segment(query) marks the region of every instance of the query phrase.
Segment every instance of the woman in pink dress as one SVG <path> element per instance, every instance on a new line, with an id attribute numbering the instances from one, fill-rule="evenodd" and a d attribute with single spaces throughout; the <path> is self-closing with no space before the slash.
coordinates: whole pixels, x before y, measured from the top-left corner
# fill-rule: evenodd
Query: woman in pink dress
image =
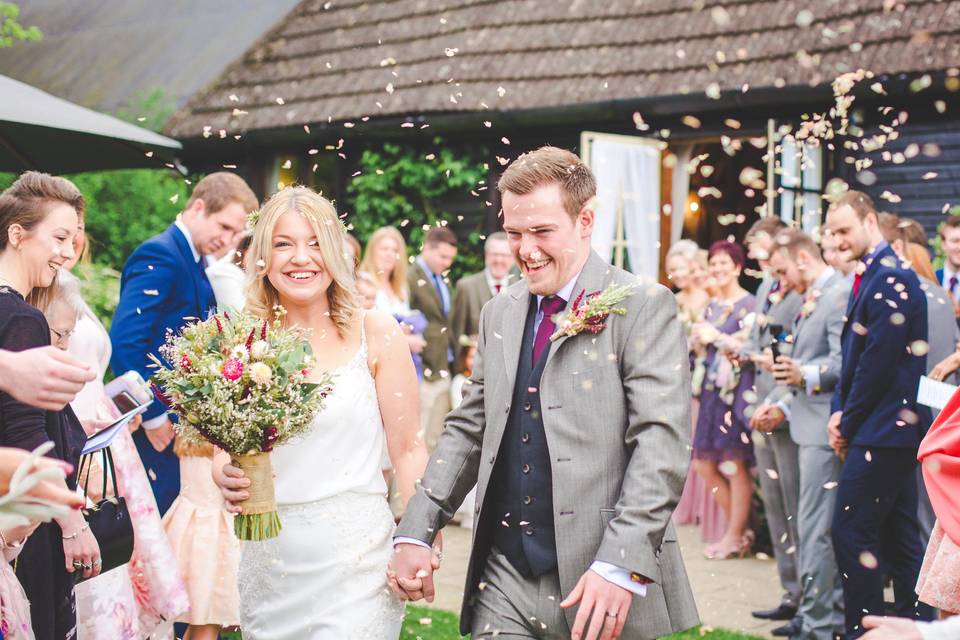
<path id="1" fill-rule="evenodd" d="M 111 449 L 116 471 L 119 494 L 125 498 L 134 529 L 135 549 L 130 562 L 77 585 L 75 589 L 78 639 L 83 640 L 135 640 L 171 629 L 172 620 L 189 606 L 185 588 L 176 566 L 145 471 L 130 433 L 123 431 L 113 441 Z M 67 349 L 73 356 L 94 368 L 99 374 L 98 378 L 86 385 L 70 405 L 83 423 L 89 420 L 112 421 L 120 412 L 105 394 L 102 380 L 110 361 L 111 348 L 108 333 L 90 308 L 85 303 Z M 75 253 L 78 258 L 66 264 L 60 276 L 64 286 L 79 287 L 79 282 L 68 270 L 73 268 L 86 247 L 82 219 L 80 231 L 75 238 Z"/>
<path id="2" fill-rule="evenodd" d="M 919 575 L 917 590 L 919 600 L 940 610 L 942 617 L 960 614 L 960 392 L 956 392 L 934 422 L 920 446 L 917 456 L 921 463 L 925 485 L 937 518 Z"/>
<path id="3" fill-rule="evenodd" d="M 691 328 L 703 319 L 711 295 L 701 285 L 706 268 L 701 262 L 702 252 L 694 241 L 685 239 L 673 244 L 666 255 L 666 270 L 671 283 L 677 290 L 676 296 L 681 321 L 689 342 Z M 678 524 L 695 524 L 700 526 L 703 542 L 710 543 L 718 541 L 726 530 L 726 519 L 720 506 L 713 498 L 705 483 L 691 467 L 679 502 L 674 512 L 673 520 Z M 699 396 L 703 375 L 694 376 L 693 396 L 691 409 L 692 429 L 696 425 L 699 408 Z M 704 370 L 696 355 L 691 352 L 691 366 L 695 372 Z"/>

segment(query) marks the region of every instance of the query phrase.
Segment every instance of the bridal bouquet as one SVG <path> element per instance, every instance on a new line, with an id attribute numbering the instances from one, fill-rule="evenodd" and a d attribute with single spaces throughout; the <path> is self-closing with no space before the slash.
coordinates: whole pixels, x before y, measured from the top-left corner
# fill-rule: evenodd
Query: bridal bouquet
<path id="1" fill-rule="evenodd" d="M 235 534 L 241 540 L 262 540 L 278 536 L 281 526 L 276 507 L 269 453 L 273 447 L 307 431 L 316 413 L 323 409 L 324 399 L 333 389 L 328 375 L 317 383 L 306 380 L 312 363 L 312 352 L 304 330 L 282 327 L 283 308 L 279 308 L 272 324 L 248 314 L 229 315 L 225 312 L 186 326 L 178 336 L 169 331 L 165 343 L 159 350 L 166 363 L 150 354 L 157 371 L 153 377 L 157 396 L 181 418 L 175 429 L 179 436 L 195 444 L 210 443 L 230 454 L 233 464 L 243 469 L 251 482 L 249 499 L 244 502 L 243 512 L 234 519 Z"/>

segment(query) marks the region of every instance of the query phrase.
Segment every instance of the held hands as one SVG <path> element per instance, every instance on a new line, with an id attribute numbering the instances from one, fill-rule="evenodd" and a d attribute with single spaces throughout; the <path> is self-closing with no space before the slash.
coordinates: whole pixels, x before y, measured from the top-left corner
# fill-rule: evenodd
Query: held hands
<path id="1" fill-rule="evenodd" d="M 837 411 L 831 415 L 827 425 L 828 435 L 828 441 L 830 446 L 841 459 L 845 459 L 849 445 L 842 435 L 840 430 L 840 426 L 842 415 L 842 411 Z"/>
<path id="2" fill-rule="evenodd" d="M 785 415 L 779 407 L 769 404 L 764 404 L 757 408 L 750 420 L 750 426 L 752 429 L 766 433 L 770 433 L 785 420 Z"/>
<path id="3" fill-rule="evenodd" d="M 439 532 L 431 551 L 417 544 L 399 543 L 394 545 L 394 552 L 388 565 L 386 575 L 391 589 L 399 599 L 412 602 L 424 599 L 429 603 L 433 603 L 435 592 L 432 573 L 439 569 L 442 556 L 442 538 Z"/>
<path id="4" fill-rule="evenodd" d="M 569 608 L 580 604 L 571 633 L 571 640 L 608 640 L 619 638 L 625 625 L 633 594 L 629 591 L 608 581 L 592 570 L 587 570 L 580 579 L 571 594 L 560 603 L 561 608 Z M 583 630 L 589 619 L 590 623 L 585 635 Z"/>
<path id="5" fill-rule="evenodd" d="M 799 386 L 803 381 L 803 373 L 801 368 L 799 362 L 787 356 L 781 355 L 772 366 L 771 371 L 778 384 L 790 386 Z"/>

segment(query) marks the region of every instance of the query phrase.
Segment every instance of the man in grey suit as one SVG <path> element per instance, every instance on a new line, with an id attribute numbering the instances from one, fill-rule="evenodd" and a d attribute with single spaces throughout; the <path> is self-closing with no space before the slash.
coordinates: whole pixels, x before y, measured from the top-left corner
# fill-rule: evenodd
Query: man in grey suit
<path id="1" fill-rule="evenodd" d="M 455 344 L 463 344 L 464 339 L 477 334 L 481 309 L 491 298 L 507 288 L 514 279 L 510 269 L 515 265 L 506 234 L 501 231 L 488 235 L 484 245 L 484 257 L 485 267 L 482 271 L 466 276 L 457 282 L 453 300 L 451 319 L 452 338 Z M 457 362 L 458 371 L 463 363 Z"/>
<path id="2" fill-rule="evenodd" d="M 599 637 L 654 638 L 694 626 L 699 620 L 670 518 L 683 487 L 688 466 L 690 384 L 686 346 L 672 294 L 659 284 L 642 285 L 633 275 L 612 266 L 590 250 L 596 183 L 590 171 L 572 152 L 545 146 L 514 161 L 500 179 L 504 227 L 525 279 L 490 301 L 482 311 L 477 360 L 461 406 L 450 414 L 428 468 L 398 527 L 388 574 L 393 591 L 409 601 L 434 596 L 430 545 L 472 486 L 477 483 L 477 515 L 460 625 L 460 631 L 478 638 L 595 638 Z M 557 336 L 558 312 L 571 308 L 581 295 L 606 290 L 613 284 L 634 284 L 630 294 L 596 331 Z"/>
<path id="3" fill-rule="evenodd" d="M 839 378 L 841 363 L 841 341 L 847 303 L 852 285 L 849 280 L 824 262 L 819 248 L 811 237 L 793 229 L 780 232 L 775 239 L 776 247 L 770 261 L 774 272 L 803 297 L 803 304 L 793 323 L 794 342 L 789 356 L 783 354 L 772 367 L 778 385 L 765 401 L 789 415 L 790 435 L 799 445 L 800 488 L 797 521 L 799 540 L 799 570 L 802 589 L 800 608 L 801 628 L 792 638 L 807 640 L 832 640 L 834 632 L 842 632 L 844 623 L 842 591 L 831 539 L 831 526 L 837 485 L 842 463 L 828 444 L 827 425 L 830 416 L 831 396 Z"/>
<path id="4" fill-rule="evenodd" d="M 792 620 L 796 615 L 800 593 L 797 563 L 796 511 L 799 492 L 797 444 L 791 439 L 787 422 L 779 409 L 767 406 L 757 406 L 749 424 L 754 430 L 753 438 L 763 501 L 782 589 L 780 604 L 772 609 L 752 612 L 755 617 L 776 620 Z M 775 382 L 769 370 L 771 359 L 769 348 L 774 335 L 772 327 L 781 327 L 781 333 L 788 333 L 801 304 L 801 297 L 769 273 L 768 259 L 773 247 L 773 237 L 786 226 L 778 217 L 763 217 L 750 228 L 745 239 L 750 255 L 757 260 L 764 272 L 764 278 L 757 292 L 756 320 L 740 353 L 753 361 L 756 369 L 755 386 L 756 397 L 761 400 L 774 388 Z M 791 635 L 790 624 L 775 628 L 776 635 Z"/>

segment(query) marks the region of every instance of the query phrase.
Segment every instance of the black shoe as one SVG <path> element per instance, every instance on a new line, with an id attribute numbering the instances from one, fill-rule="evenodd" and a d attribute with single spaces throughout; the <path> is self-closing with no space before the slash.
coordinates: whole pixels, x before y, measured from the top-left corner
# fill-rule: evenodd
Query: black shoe
<path id="1" fill-rule="evenodd" d="M 755 618 L 769 620 L 791 620 L 797 615 L 797 607 L 792 607 L 781 603 L 778 607 L 767 610 L 753 611 L 751 615 Z"/>
<path id="2" fill-rule="evenodd" d="M 801 634 L 802 628 L 802 623 L 800 618 L 794 618 L 788 623 L 772 630 L 771 633 L 773 636 L 790 638 L 790 637 Z"/>

